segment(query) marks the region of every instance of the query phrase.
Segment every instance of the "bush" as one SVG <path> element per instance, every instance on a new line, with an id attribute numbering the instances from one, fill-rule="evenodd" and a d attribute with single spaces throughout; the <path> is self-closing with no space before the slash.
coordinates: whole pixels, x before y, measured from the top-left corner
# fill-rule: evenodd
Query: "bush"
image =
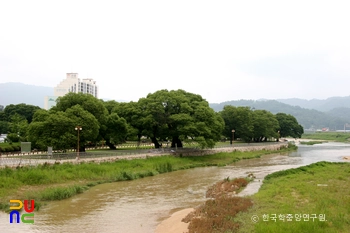
<path id="1" fill-rule="evenodd" d="M 7 139 L 12 142 L 19 142 L 20 138 L 16 133 L 11 133 L 7 135 Z"/>
<path id="2" fill-rule="evenodd" d="M 187 216 L 182 221 L 186 222 L 190 222 L 188 229 L 190 233 L 199 232 L 237 232 L 239 228 L 239 223 L 233 220 L 236 215 L 240 212 L 248 210 L 253 204 L 252 200 L 250 198 L 236 197 L 222 197 L 212 200 L 207 200 L 204 205 L 201 206 Z"/>

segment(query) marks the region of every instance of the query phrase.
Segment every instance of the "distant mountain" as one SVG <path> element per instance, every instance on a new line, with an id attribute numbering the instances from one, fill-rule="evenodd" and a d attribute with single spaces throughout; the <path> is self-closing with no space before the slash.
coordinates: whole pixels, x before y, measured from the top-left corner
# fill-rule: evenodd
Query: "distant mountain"
<path id="1" fill-rule="evenodd" d="M 345 107 L 346 108 L 350 108 L 350 96 L 345 96 L 347 97 L 331 97 L 324 100 L 316 99 L 309 100 L 293 98 L 289 99 L 277 99 L 277 101 L 294 106 L 298 106 L 304 108 L 313 109 L 325 112 L 329 111 L 334 108 L 341 108 Z"/>
<path id="2" fill-rule="evenodd" d="M 309 129 L 313 128 L 316 129 L 320 128 L 327 127 L 333 130 L 343 129 L 344 124 L 348 122 L 348 117 L 344 118 L 337 115 L 337 110 L 333 111 L 330 113 L 323 112 L 312 109 L 308 109 L 297 106 L 293 106 L 273 100 L 265 100 L 261 101 L 249 100 L 240 100 L 236 101 L 229 101 L 218 104 L 209 104 L 215 111 L 221 111 L 225 105 L 240 106 L 247 106 L 253 109 L 263 109 L 271 112 L 275 114 L 280 112 L 290 114 L 296 117 L 298 121 L 305 129 Z"/>
<path id="3" fill-rule="evenodd" d="M 18 104 L 23 103 L 41 107 L 42 109 L 44 106 L 44 96 L 52 96 L 54 91 L 53 92 L 53 87 L 49 87 L 29 85 L 20 83 L 9 82 L 11 83 L 0 83 L 0 105 L 4 105 L 4 106 L 12 104 Z"/>
<path id="4" fill-rule="evenodd" d="M 326 112 L 327 114 L 332 116 L 341 118 L 346 119 L 347 123 L 350 123 L 350 108 L 341 107 L 339 108 L 334 108 L 327 112 Z"/>

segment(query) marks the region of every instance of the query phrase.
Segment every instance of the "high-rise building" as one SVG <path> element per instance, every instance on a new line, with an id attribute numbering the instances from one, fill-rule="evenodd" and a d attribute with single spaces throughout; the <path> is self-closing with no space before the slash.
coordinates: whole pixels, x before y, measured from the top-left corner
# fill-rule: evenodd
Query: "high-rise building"
<path id="1" fill-rule="evenodd" d="M 98 98 L 98 87 L 93 79 L 84 79 L 80 80 L 78 77 L 78 73 L 67 73 L 67 77 L 57 85 L 54 89 L 54 96 L 63 96 L 68 93 L 70 92 L 79 93 L 87 93 L 92 95 Z"/>
<path id="2" fill-rule="evenodd" d="M 54 96 L 46 96 L 44 102 L 44 107 L 45 109 L 49 109 L 56 104 L 56 99 L 70 92 L 79 93 L 85 93 L 90 94 L 97 98 L 98 98 L 98 87 L 93 79 L 82 79 L 82 80 L 78 78 L 78 73 L 67 73 L 66 75 L 66 79 L 62 80 L 54 89 Z"/>

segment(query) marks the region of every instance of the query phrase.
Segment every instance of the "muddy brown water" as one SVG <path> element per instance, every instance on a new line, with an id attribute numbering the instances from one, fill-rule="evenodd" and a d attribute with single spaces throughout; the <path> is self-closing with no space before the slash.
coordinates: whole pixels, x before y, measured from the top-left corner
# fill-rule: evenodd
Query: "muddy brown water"
<path id="1" fill-rule="evenodd" d="M 143 233 L 154 232 L 157 225 L 172 213 L 183 208 L 195 207 L 205 201 L 205 193 L 208 187 L 217 181 L 227 177 L 233 178 L 246 176 L 252 172 L 257 178 L 239 195 L 250 195 L 258 191 L 264 176 L 275 171 L 302 166 L 319 161 L 330 161 L 334 162 L 341 161 L 343 156 L 350 156 L 350 144 L 336 143 L 326 143 L 310 146 L 300 145 L 298 151 L 285 154 L 271 154 L 258 159 L 243 160 L 226 167 L 211 167 L 197 168 L 173 172 L 131 181 L 120 182 L 98 185 L 81 194 L 65 200 L 51 202 L 35 213 L 35 224 L 9 224 L 9 214 L 0 213 L 0 232 L 25 232 L 29 233 L 40 232 L 102 232 L 131 233 Z"/>

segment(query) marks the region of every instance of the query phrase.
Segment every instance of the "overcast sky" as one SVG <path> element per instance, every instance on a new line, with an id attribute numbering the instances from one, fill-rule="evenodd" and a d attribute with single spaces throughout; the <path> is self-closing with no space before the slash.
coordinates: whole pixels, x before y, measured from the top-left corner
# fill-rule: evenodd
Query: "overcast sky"
<path id="1" fill-rule="evenodd" d="M 214 1 L 168 0 L 152 1 L 148 0 L 136 1 L 101 0 L 97 1 L 78 0 L 60 1 L 12 0 L 0 2 L 0 83 L 13 82 L 54 87 L 70 72 L 79 73 L 79 78 L 93 78 L 100 87 L 100 98 L 134 101 L 160 89 L 181 89 L 201 95 L 211 103 L 242 99 L 314 98 L 323 99 L 333 96 L 349 96 L 350 84 L 350 1 L 295 1 Z"/>

